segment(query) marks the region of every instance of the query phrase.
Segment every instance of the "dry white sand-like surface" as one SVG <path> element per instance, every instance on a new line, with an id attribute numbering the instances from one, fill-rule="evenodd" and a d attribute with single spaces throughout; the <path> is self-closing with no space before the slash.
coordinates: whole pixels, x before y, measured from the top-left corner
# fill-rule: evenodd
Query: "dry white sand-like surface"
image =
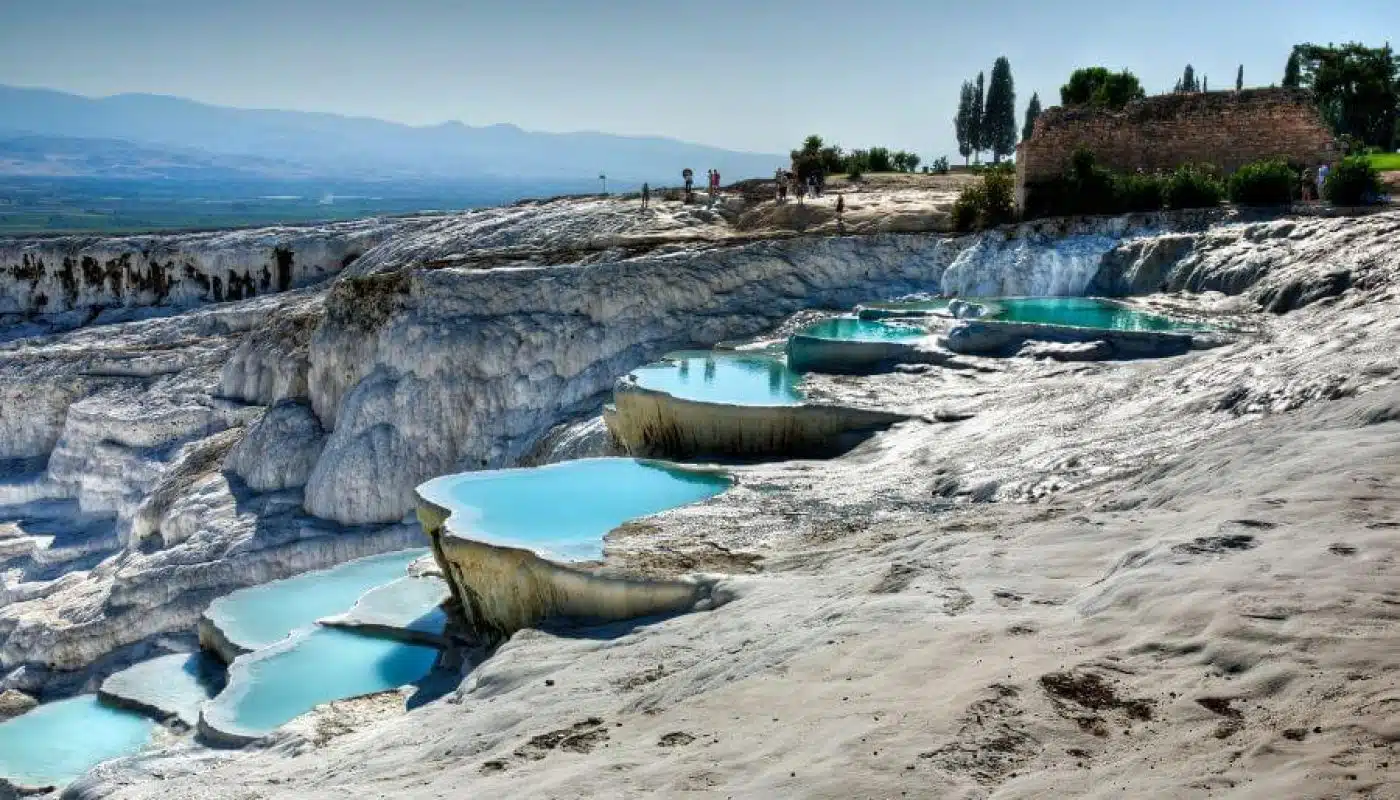
<path id="1" fill-rule="evenodd" d="M 873 378 L 814 378 L 814 394 L 942 416 L 945 422 L 903 424 L 838 460 L 742 467 L 739 486 L 713 501 L 629 526 L 610 540 L 611 563 L 647 568 L 724 572 L 736 599 L 716 611 L 600 628 L 555 626 L 516 634 L 447 697 L 406 714 L 338 715 L 347 725 L 295 728 L 267 749 L 236 753 L 182 752 L 103 768 L 72 790 L 77 798 L 620 797 L 630 796 L 1043 798 L 1048 797 L 1400 797 L 1400 303 L 1389 288 L 1372 286 L 1282 316 L 1245 314 L 1251 330 L 1229 346 L 1166 360 L 1093 364 L 968 359 L 964 369 L 921 368 Z M 1243 303 L 1215 299 L 1223 314 Z"/>

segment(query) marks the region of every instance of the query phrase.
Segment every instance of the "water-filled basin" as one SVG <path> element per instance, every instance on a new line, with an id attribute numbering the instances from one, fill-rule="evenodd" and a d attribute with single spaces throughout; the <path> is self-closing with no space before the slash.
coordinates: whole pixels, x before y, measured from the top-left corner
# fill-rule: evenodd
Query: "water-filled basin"
<path id="1" fill-rule="evenodd" d="M 294 630 L 314 624 L 318 619 L 347 611 L 370 589 L 404 576 L 407 566 L 428 552 L 425 548 L 389 553 L 351 561 L 330 569 L 316 571 L 236 591 L 211 603 L 206 613 L 230 641 L 250 650 L 266 647 L 284 638 Z"/>
<path id="2" fill-rule="evenodd" d="M 320 704 L 336 700 L 393 689 L 420 680 L 429 672 L 438 654 L 438 649 L 329 628 L 306 629 L 275 645 L 237 659 L 230 668 L 229 685 L 217 698 L 205 704 L 203 711 L 205 723 L 217 730 L 245 736 L 264 735 Z"/>
<path id="3" fill-rule="evenodd" d="M 148 741 L 155 726 L 152 720 L 138 713 L 109 707 L 100 703 L 95 695 L 88 694 L 42 705 L 20 716 L 0 724 L 0 776 L 22 785 L 33 786 L 61 785 L 73 780 L 101 762 L 138 752 Z"/>
<path id="4" fill-rule="evenodd" d="M 452 511 L 447 526 L 453 534 L 493 544 L 526 548 L 541 555 L 566 560 L 589 560 L 601 557 L 603 535 L 626 521 L 709 498 L 727 489 L 733 481 L 724 474 L 712 471 L 681 468 L 629 458 L 596 458 L 563 462 L 535 468 L 482 471 L 442 476 L 420 485 L 417 491 L 425 500 Z"/>
<path id="5" fill-rule="evenodd" d="M 783 360 L 768 355 L 706 351 L 684 351 L 668 355 L 664 360 L 638 368 L 630 374 L 639 386 L 680 398 L 704 402 L 755 406 L 800 405 L 804 398 L 797 387 L 803 377 L 788 368 Z"/>
<path id="6" fill-rule="evenodd" d="M 1096 298 L 1070 297 L 1029 297 L 1025 298 L 997 298 L 986 302 L 990 309 L 989 319 L 1007 322 L 1049 324 L 1102 329 L 1135 331 L 1185 331 L 1202 330 L 1203 326 L 1141 311 L 1126 305 Z"/>
<path id="7" fill-rule="evenodd" d="M 806 327 L 799 331 L 800 335 L 824 339 L 863 342 L 894 342 L 907 341 L 924 337 L 929 335 L 928 331 L 913 325 L 885 322 L 843 316 L 822 321 Z"/>

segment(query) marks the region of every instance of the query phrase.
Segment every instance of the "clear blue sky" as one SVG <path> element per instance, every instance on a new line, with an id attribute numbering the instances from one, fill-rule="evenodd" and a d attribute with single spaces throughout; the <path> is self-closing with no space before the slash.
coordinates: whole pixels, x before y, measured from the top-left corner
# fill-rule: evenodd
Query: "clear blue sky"
<path id="1" fill-rule="evenodd" d="M 1000 3 L 920 0 L 349 0 L 0 0 L 0 83 L 55 88 L 93 96 L 124 92 L 163 93 L 232 106 L 328 111 L 425 125 L 455 119 L 471 124 L 510 122 L 532 130 L 657 134 L 742 150 L 781 153 L 812 131 L 847 146 L 885 145 L 956 158 L 951 122 L 960 82 L 1007 55 L 1016 81 L 1018 116 L 1034 90 L 1053 105 L 1061 83 L 1074 66 L 1130 67 L 1151 92 L 1167 91 L 1188 61 L 1216 87 L 1232 86 L 1237 65 L 1243 63 L 1248 86 L 1279 81 L 1290 46 L 1299 41 L 1400 41 L 1400 0 L 1005 0 Z"/>

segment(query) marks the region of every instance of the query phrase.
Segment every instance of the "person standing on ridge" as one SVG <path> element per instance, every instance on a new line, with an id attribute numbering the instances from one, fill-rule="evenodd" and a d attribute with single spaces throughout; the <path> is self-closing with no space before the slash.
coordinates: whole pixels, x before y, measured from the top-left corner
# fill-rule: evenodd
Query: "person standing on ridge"
<path id="1" fill-rule="evenodd" d="M 720 174 L 718 170 L 714 170 L 712 176 L 713 187 L 715 194 L 718 194 L 720 190 L 721 182 Z"/>
<path id="2" fill-rule="evenodd" d="M 650 193 L 649 184 L 644 182 L 644 183 L 641 189 L 641 208 L 644 210 L 649 207 Z"/>
<path id="3" fill-rule="evenodd" d="M 683 171 L 685 202 L 688 204 L 693 202 L 693 171 L 689 168 L 685 168 Z"/>

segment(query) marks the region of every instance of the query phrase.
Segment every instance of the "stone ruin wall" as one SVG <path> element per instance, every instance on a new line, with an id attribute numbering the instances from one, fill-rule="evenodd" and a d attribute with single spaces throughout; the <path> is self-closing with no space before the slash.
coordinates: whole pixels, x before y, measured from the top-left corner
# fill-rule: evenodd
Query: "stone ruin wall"
<path id="1" fill-rule="evenodd" d="M 1317 164 L 1334 159 L 1340 154 L 1334 138 L 1305 89 L 1253 89 L 1241 91 L 1169 94 L 1133 101 L 1119 112 L 1075 106 L 1049 108 L 1038 117 L 1032 137 L 1017 147 L 1017 197 L 1023 200 L 1025 187 L 1060 176 L 1068 169 L 1073 153 L 1082 147 L 1093 152 L 1098 164 L 1119 171 L 1165 171 L 1188 163 L 1212 164 L 1226 174 L 1249 162 L 1279 156 L 1299 164 Z"/>

